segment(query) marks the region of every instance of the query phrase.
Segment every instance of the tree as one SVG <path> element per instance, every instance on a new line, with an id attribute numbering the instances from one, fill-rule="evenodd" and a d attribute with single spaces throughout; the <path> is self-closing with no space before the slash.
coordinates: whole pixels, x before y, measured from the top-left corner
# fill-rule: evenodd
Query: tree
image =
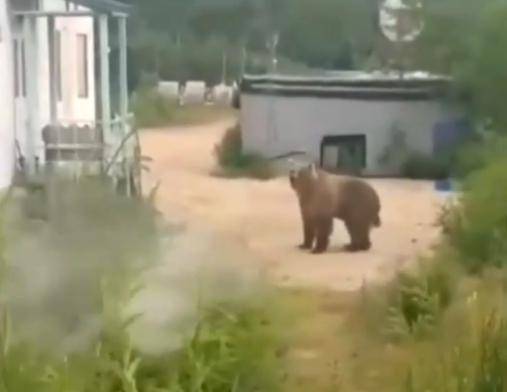
<path id="1" fill-rule="evenodd" d="M 337 68 L 348 69 L 352 68 L 371 53 L 373 45 L 375 33 L 373 10 L 371 6 L 367 1 L 359 0 L 293 0 L 287 18 L 286 28 L 282 31 L 281 42 L 281 51 L 292 59 L 301 61 L 315 67 L 335 69 Z"/>
<path id="2" fill-rule="evenodd" d="M 452 75 L 457 83 L 458 91 L 469 98 L 466 102 L 472 114 L 479 120 L 488 120 L 495 130 L 507 132 L 507 114 L 503 107 L 503 103 L 507 97 L 507 80 L 504 73 L 507 68 L 507 55 L 504 49 L 507 45 L 507 26 L 504 21 L 507 16 L 507 0 L 484 0 L 480 2 L 472 0 L 427 0 L 425 7 L 426 27 L 417 45 L 413 61 L 417 67 L 439 73 Z"/>

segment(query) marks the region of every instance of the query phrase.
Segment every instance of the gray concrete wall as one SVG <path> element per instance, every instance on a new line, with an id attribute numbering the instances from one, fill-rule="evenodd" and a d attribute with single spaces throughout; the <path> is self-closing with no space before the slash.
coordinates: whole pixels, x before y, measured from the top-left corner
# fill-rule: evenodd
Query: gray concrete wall
<path id="1" fill-rule="evenodd" d="M 409 148 L 414 151 L 431 154 L 433 149 L 433 128 L 436 123 L 450 118 L 450 114 L 437 101 L 368 101 L 327 98 L 299 97 L 284 97 L 243 94 L 241 98 L 241 120 L 245 152 L 261 154 L 266 157 L 273 157 L 293 151 L 306 151 L 317 163 L 320 158 L 320 146 L 323 137 L 329 135 L 339 135 L 362 134 L 366 135 L 367 151 L 367 165 L 364 175 L 397 175 L 400 169 L 396 167 L 390 167 L 379 162 L 380 158 L 391 141 L 393 125 L 405 132 Z"/>

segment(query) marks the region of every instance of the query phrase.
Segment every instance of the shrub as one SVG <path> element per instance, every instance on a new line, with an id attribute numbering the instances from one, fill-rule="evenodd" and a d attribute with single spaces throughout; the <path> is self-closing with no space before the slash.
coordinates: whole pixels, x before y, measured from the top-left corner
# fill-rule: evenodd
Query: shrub
<path id="1" fill-rule="evenodd" d="M 241 129 L 238 123 L 237 125 L 226 130 L 220 143 L 215 146 L 215 155 L 217 159 L 220 166 L 225 167 L 232 167 L 239 166 L 242 158 L 242 142 Z"/>
<path id="2" fill-rule="evenodd" d="M 507 248 L 507 197 L 507 160 L 503 158 L 474 173 L 465 183 L 465 191 L 462 197 L 461 206 L 455 213 L 449 235 L 450 242 L 460 254 L 460 260 L 474 272 L 488 265 L 503 266 L 507 264 L 506 252 Z"/>
<path id="3" fill-rule="evenodd" d="M 273 177 L 273 169 L 268 161 L 257 155 L 253 154 L 245 154 L 242 150 L 242 140 L 241 129 L 239 124 L 226 130 L 225 134 L 219 144 L 215 146 L 215 155 L 218 163 L 222 170 L 222 174 L 229 177 L 250 177 L 258 179 L 269 179 Z"/>
<path id="4" fill-rule="evenodd" d="M 450 170 L 449 165 L 443 158 L 436 158 L 419 153 L 412 153 L 404 162 L 401 169 L 402 175 L 408 178 L 415 179 L 432 179 L 430 180 L 444 179 L 448 178 Z"/>
<path id="5" fill-rule="evenodd" d="M 134 94 L 132 102 L 132 107 L 137 123 L 137 127 L 154 127 L 166 125 L 172 119 L 177 103 L 169 100 L 164 97 L 156 90 L 150 87 L 142 87 Z"/>
<path id="6" fill-rule="evenodd" d="M 458 150 L 455 168 L 457 176 L 464 179 L 474 173 L 482 169 L 488 165 L 503 157 L 507 148 L 507 138 L 504 136 L 500 136 L 490 131 L 485 131 L 472 138 Z"/>

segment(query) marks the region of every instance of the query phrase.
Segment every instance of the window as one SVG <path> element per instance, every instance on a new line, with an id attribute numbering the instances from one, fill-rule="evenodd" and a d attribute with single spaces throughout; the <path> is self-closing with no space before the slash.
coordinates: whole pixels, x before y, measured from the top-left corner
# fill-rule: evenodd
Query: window
<path id="1" fill-rule="evenodd" d="M 57 85 L 57 95 L 58 101 L 62 100 L 62 75 L 61 52 L 61 31 L 55 30 L 54 36 L 55 42 L 54 53 L 55 59 L 54 57 L 55 65 L 55 81 Z"/>
<path id="2" fill-rule="evenodd" d="M 81 98 L 88 98 L 89 93 L 88 66 L 88 38 L 86 34 L 77 34 L 77 42 L 78 60 L 77 64 L 78 68 L 78 96 Z"/>
<path id="3" fill-rule="evenodd" d="M 337 135 L 335 136 L 327 136 L 323 138 L 321 145 L 321 166 L 329 170 L 338 170 L 342 172 L 356 174 L 360 173 L 366 166 L 366 135 Z"/>

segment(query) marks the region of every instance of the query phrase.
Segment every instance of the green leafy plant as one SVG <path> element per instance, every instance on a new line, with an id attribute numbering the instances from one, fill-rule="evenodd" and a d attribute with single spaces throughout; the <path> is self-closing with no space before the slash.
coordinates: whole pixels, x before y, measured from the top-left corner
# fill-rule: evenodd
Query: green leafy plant
<path id="1" fill-rule="evenodd" d="M 424 267 L 418 274 L 408 273 L 400 273 L 391 290 L 391 303 L 387 309 L 385 333 L 388 337 L 396 339 L 405 338 L 410 336 L 419 337 L 428 336 L 437 324 L 444 310 L 450 303 L 453 291 L 453 283 L 449 272 L 437 265 L 430 268 Z"/>
<path id="2" fill-rule="evenodd" d="M 432 333 L 439 324 L 442 316 L 452 301 L 456 288 L 456 270 L 443 263 L 430 261 L 422 261 L 416 271 L 410 271 L 400 272 L 396 278 L 386 286 L 369 289 L 365 289 L 361 297 L 361 323 L 365 330 L 377 335 L 383 339 L 399 343 L 414 339 L 426 339 L 432 336 Z"/>
<path id="3" fill-rule="evenodd" d="M 507 247 L 507 218 L 506 214 L 507 208 L 507 203 L 504 195 L 507 190 L 505 185 L 507 180 L 506 160 L 502 158 L 480 170 L 475 172 L 465 183 L 465 189 L 461 201 L 461 205 L 454 215 L 454 219 L 448 235 L 450 242 L 460 254 L 460 261 L 472 271 L 477 271 L 486 266 L 502 266 L 506 264 L 505 251 Z"/>

